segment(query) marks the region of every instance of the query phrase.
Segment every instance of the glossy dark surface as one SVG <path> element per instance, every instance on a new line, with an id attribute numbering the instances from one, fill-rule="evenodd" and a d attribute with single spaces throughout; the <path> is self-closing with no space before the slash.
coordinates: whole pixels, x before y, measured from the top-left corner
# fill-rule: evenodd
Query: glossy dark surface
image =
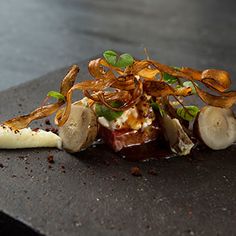
<path id="1" fill-rule="evenodd" d="M 99 146 L 73 156 L 61 151 L 45 149 L 34 150 L 0 151 L 0 163 L 4 165 L 0 170 L 0 210 L 19 220 L 46 235 L 235 235 L 236 201 L 236 146 L 217 152 L 206 150 L 197 151 L 191 159 L 179 158 L 141 163 L 127 162 L 103 146 Z M 198 68 L 221 68 L 231 72 L 235 89 L 236 34 L 234 28 L 236 24 L 236 4 L 235 0 L 217 1 L 213 0 L 199 1 L 180 0 L 176 1 L 152 0 L 143 1 L 139 0 L 120 1 L 64 0 L 27 0 L 23 1 L 11 0 L 2 0 L 0 5 L 0 89 L 2 90 L 39 76 L 60 67 L 65 66 L 97 54 L 108 48 L 131 53 L 139 57 L 144 56 L 142 47 L 147 47 L 152 58 L 171 65 L 183 65 Z M 48 90 L 58 89 L 59 82 L 67 70 L 62 69 L 46 75 L 35 81 L 24 84 L 1 93 L 0 106 L 1 121 L 16 115 L 28 112 L 40 104 Z M 139 166 L 143 177 L 134 177 L 129 173 L 132 166 Z M 81 68 L 80 79 L 87 79 L 86 64 L 80 63 Z M 55 164 L 49 164 L 46 159 L 50 153 L 54 155 Z"/>

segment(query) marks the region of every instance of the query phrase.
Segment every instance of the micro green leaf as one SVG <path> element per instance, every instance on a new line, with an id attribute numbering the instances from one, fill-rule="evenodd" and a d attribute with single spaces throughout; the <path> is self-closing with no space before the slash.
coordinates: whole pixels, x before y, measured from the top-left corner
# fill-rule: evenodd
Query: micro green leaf
<path id="1" fill-rule="evenodd" d="M 121 107 L 123 104 L 121 101 L 117 100 L 118 101 L 112 101 L 110 104 L 112 107 L 117 108 Z"/>
<path id="2" fill-rule="evenodd" d="M 122 115 L 124 113 L 121 111 L 114 111 L 107 107 L 101 104 L 97 103 L 95 105 L 95 111 L 98 117 L 103 117 L 107 120 L 110 121 L 114 120 Z M 112 106 L 117 108 L 118 107 L 123 104 L 116 102 L 112 102 L 111 104 Z"/>
<path id="3" fill-rule="evenodd" d="M 169 84 L 173 84 L 177 82 L 178 81 L 177 78 L 178 77 L 176 77 L 164 72 L 163 75 L 163 77 L 164 81 L 168 83 Z M 182 69 L 179 67 L 171 67 L 174 69 L 179 71 Z"/>
<path id="4" fill-rule="evenodd" d="M 163 75 L 163 77 L 164 81 L 168 83 L 169 84 L 173 84 L 177 82 L 177 78 L 169 74 L 164 72 Z"/>
<path id="5" fill-rule="evenodd" d="M 163 117 L 165 112 L 164 111 L 160 106 L 159 104 L 153 101 L 152 100 L 151 105 L 152 109 L 155 111 L 159 112 L 162 117 Z"/>
<path id="6" fill-rule="evenodd" d="M 177 114 L 185 120 L 190 121 L 192 121 L 197 115 L 200 110 L 199 109 L 197 106 L 186 106 L 184 107 L 178 108 L 177 110 Z"/>
<path id="7" fill-rule="evenodd" d="M 62 94 L 56 91 L 49 91 L 47 95 L 48 97 L 52 97 L 55 98 L 59 100 L 65 100 L 65 96 Z"/>
<path id="8" fill-rule="evenodd" d="M 103 55 L 106 61 L 110 64 L 114 66 L 115 66 L 115 65 L 117 61 L 118 56 L 117 53 L 111 50 L 108 50 L 104 52 Z"/>
<path id="9" fill-rule="evenodd" d="M 103 54 L 104 57 L 109 64 L 116 67 L 123 68 L 133 64 L 134 60 L 132 56 L 130 54 L 126 53 L 119 55 L 114 51 L 110 50 L 106 51 Z"/>
<path id="10" fill-rule="evenodd" d="M 129 54 L 125 53 L 125 54 L 120 55 L 116 64 L 116 66 L 121 68 L 126 67 L 133 64 L 134 60 L 132 56 Z"/>

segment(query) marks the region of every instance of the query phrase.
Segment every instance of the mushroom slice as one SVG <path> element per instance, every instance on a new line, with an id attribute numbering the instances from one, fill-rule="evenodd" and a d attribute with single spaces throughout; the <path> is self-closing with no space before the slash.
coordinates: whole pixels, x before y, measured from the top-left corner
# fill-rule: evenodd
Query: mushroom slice
<path id="1" fill-rule="evenodd" d="M 201 110 L 196 119 L 194 125 L 194 130 L 199 137 L 206 145 L 212 149 L 217 150 L 225 149 L 231 145 L 236 141 L 236 120 L 233 111 L 230 109 L 211 106 L 204 106 Z"/>
<path id="2" fill-rule="evenodd" d="M 97 135 L 98 129 L 97 118 L 95 114 L 90 108 L 77 104 L 72 104 L 71 109 L 71 111 L 68 119 L 65 124 L 61 127 L 59 127 L 59 136 L 61 137 L 63 145 L 63 148 L 69 152 L 74 153 L 87 148 L 89 146 L 90 146 L 95 139 Z"/>
<path id="3" fill-rule="evenodd" d="M 174 118 L 175 119 L 170 118 L 168 115 L 164 115 L 163 119 L 162 120 L 162 124 L 165 138 L 169 143 L 171 150 L 176 153 L 180 155 L 185 155 L 189 154 L 191 150 L 194 145 L 190 138 L 188 136 L 183 129 L 178 119 Z"/>

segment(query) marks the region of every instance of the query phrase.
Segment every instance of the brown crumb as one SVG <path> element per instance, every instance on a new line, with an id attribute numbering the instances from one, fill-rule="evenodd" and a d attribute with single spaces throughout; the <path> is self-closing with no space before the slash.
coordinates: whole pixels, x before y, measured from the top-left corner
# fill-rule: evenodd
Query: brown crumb
<path id="1" fill-rule="evenodd" d="M 104 161 L 104 165 L 109 166 L 110 166 L 110 162 L 106 160 Z"/>
<path id="2" fill-rule="evenodd" d="M 62 167 L 60 168 L 65 169 L 65 166 L 63 165 L 60 166 Z"/>
<path id="3" fill-rule="evenodd" d="M 151 226 L 150 225 L 146 225 L 146 229 L 151 229 Z"/>
<path id="4" fill-rule="evenodd" d="M 45 122 L 46 125 L 51 125 L 51 123 L 49 119 L 46 119 Z"/>
<path id="5" fill-rule="evenodd" d="M 132 167 L 130 171 L 133 176 L 138 176 L 136 177 L 141 176 L 142 176 L 142 174 L 140 168 L 136 166 L 135 166 L 133 167 Z"/>
<path id="6" fill-rule="evenodd" d="M 1 162 L 0 164 L 0 168 L 3 168 L 4 166 Z"/>
<path id="7" fill-rule="evenodd" d="M 55 163 L 53 155 L 50 155 L 47 157 L 48 163 L 53 164 Z"/>
<path id="8" fill-rule="evenodd" d="M 48 165 L 48 168 L 51 169 L 53 167 L 50 165 Z"/>
<path id="9" fill-rule="evenodd" d="M 38 132 L 39 130 L 39 128 L 34 128 L 33 130 L 34 132 Z"/>
<path id="10" fill-rule="evenodd" d="M 52 132 L 58 135 L 58 129 L 56 128 L 52 128 L 51 131 Z"/>
<path id="11" fill-rule="evenodd" d="M 58 129 L 53 127 L 48 128 L 44 129 L 48 132 L 52 131 L 50 132 L 54 133 L 58 135 Z"/>
<path id="12" fill-rule="evenodd" d="M 64 170 L 61 172 L 66 173 L 66 171 Z"/>
<path id="13" fill-rule="evenodd" d="M 153 169 L 149 169 L 148 172 L 148 174 L 157 176 L 157 171 L 156 170 L 152 168 Z"/>

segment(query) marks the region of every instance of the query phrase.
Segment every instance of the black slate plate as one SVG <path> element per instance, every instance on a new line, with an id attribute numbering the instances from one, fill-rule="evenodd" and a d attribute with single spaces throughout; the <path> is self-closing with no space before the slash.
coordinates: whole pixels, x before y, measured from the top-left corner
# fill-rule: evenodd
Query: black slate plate
<path id="1" fill-rule="evenodd" d="M 45 235 L 235 235 L 236 204 L 236 145 L 222 151 L 213 151 L 207 150 L 195 152 L 192 158 L 173 158 L 166 160 L 153 160 L 148 162 L 138 163 L 129 162 L 120 158 L 104 146 L 89 149 L 74 156 L 64 152 L 52 149 L 4 150 L 0 151 L 0 163 L 4 165 L 0 170 L 0 210 L 25 223 Z M 16 115 L 29 112 L 40 104 L 43 98 L 49 90 L 57 90 L 60 82 L 67 70 L 61 69 L 40 78 L 0 93 L 1 97 L 0 104 L 1 121 Z M 79 79 L 88 79 L 87 66 L 84 62 L 79 64 L 81 68 Z M 139 166 L 143 177 L 135 177 L 130 174 L 131 166 Z M 54 155 L 55 164 L 49 164 L 47 160 L 48 155 Z M 34 127 L 46 126 L 43 121 L 34 123 Z M 149 173 L 153 168 L 158 174 L 154 175 Z"/>

